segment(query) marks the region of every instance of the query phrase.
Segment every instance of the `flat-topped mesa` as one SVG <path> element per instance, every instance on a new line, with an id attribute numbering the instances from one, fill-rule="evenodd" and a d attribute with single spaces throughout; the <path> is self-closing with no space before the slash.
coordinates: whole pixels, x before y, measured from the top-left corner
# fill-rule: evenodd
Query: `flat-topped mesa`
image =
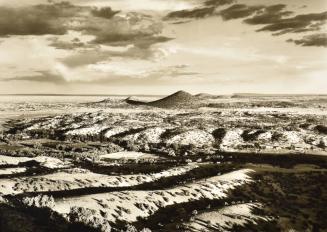
<path id="1" fill-rule="evenodd" d="M 191 106 L 195 104 L 197 100 L 197 98 L 189 93 L 188 93 L 184 91 L 179 91 L 175 93 L 164 98 L 151 102 L 150 101 L 147 105 L 156 107 L 165 108 L 171 108 L 180 107 Z"/>

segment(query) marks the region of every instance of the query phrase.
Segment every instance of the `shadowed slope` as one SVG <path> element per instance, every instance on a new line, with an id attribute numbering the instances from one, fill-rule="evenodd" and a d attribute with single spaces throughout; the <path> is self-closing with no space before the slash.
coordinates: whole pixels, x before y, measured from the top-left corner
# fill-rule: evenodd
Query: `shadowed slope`
<path id="1" fill-rule="evenodd" d="M 130 104 L 135 105 L 145 105 L 154 107 L 165 108 L 174 108 L 193 107 L 197 105 L 199 105 L 199 98 L 188 93 L 184 91 L 178 91 L 178 92 L 158 100 L 150 102 L 144 102 L 135 100 L 131 98 L 127 98 L 125 101 Z"/>
<path id="2" fill-rule="evenodd" d="M 163 108 L 170 108 L 186 106 L 190 106 L 194 104 L 196 100 L 196 97 L 184 91 L 179 91 L 175 93 L 164 98 L 151 102 L 148 103 L 148 105 Z"/>

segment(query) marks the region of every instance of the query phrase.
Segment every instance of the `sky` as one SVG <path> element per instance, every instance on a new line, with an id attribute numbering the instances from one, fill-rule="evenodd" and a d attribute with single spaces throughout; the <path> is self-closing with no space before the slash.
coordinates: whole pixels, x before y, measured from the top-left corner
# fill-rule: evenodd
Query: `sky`
<path id="1" fill-rule="evenodd" d="M 180 90 L 196 93 L 205 92 L 215 94 L 251 93 L 327 94 L 327 4 L 326 0 L 89 0 L 73 0 L 67 1 L 45 0 L 0 0 L 0 94 L 167 94 Z"/>

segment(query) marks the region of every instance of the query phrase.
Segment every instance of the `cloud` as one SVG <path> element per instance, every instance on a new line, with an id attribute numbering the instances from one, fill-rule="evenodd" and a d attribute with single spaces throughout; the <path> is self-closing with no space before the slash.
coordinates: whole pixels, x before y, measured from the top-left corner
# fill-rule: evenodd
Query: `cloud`
<path id="1" fill-rule="evenodd" d="M 327 18 L 327 12 L 306 14 L 302 14 L 291 17 L 287 17 L 294 13 L 293 12 L 284 10 L 287 6 L 283 4 L 279 4 L 268 6 L 259 6 L 261 5 L 248 6 L 244 4 L 236 4 L 220 12 L 221 17 L 225 20 L 235 19 L 240 18 L 247 18 L 242 21 L 252 25 L 259 25 L 264 24 L 266 25 L 256 31 L 269 31 L 273 32 L 273 35 L 280 35 L 290 33 L 298 33 L 312 31 L 320 31 L 323 25 L 325 25 Z M 310 36 L 306 36 L 299 40 L 294 40 L 290 39 L 287 41 L 291 41 L 298 45 L 307 46 L 325 46 L 326 40 L 323 33 Z M 254 15 L 250 17 L 250 15 Z"/>
<path id="2" fill-rule="evenodd" d="M 302 39 L 289 39 L 288 42 L 293 42 L 298 45 L 307 46 L 308 46 L 327 47 L 327 33 L 320 33 L 316 34 L 304 36 Z"/>
<path id="3" fill-rule="evenodd" d="M 235 4 L 230 7 L 221 11 L 219 13 L 224 20 L 229 20 L 233 19 L 246 18 L 242 21 L 251 25 L 266 25 L 256 31 L 268 31 L 273 32 L 273 35 L 280 35 L 288 33 L 298 33 L 312 31 L 319 31 L 326 22 L 327 18 L 327 12 L 306 14 L 302 14 L 291 17 L 288 17 L 295 12 L 285 10 L 286 6 L 285 4 L 277 4 L 268 6 L 260 5 Z"/>
<path id="4" fill-rule="evenodd" d="M 0 36 L 21 35 L 43 35 L 48 34 L 61 35 L 66 33 L 67 28 L 64 24 L 66 19 L 75 15 L 78 11 L 80 7 L 75 7 L 65 2 L 59 3 L 16 8 L 0 7 Z"/>
<path id="5" fill-rule="evenodd" d="M 107 18 L 105 19 L 110 19 L 115 15 L 121 11 L 115 11 L 110 8 L 112 7 L 102 7 L 104 8 L 97 9 L 93 9 L 91 12 L 94 16 L 98 17 Z"/>
<path id="6" fill-rule="evenodd" d="M 256 11 L 255 15 L 252 17 L 244 20 L 245 23 L 254 25 L 259 24 L 268 24 L 273 23 L 279 20 L 281 20 L 282 17 L 287 16 L 288 16 L 294 12 L 288 11 L 284 11 L 286 5 L 282 4 L 277 4 L 275 5 L 268 6 L 264 8 L 263 8 L 258 11 Z"/>
<path id="7" fill-rule="evenodd" d="M 72 55 L 59 59 L 59 61 L 68 67 L 75 68 L 91 64 L 95 64 L 99 62 L 104 62 L 119 58 L 128 60 L 132 59 L 141 60 L 154 60 L 159 61 L 169 55 L 167 51 L 159 47 L 155 47 L 147 48 L 146 49 L 138 47 L 132 45 L 117 47 L 119 46 L 111 46 L 101 45 L 93 49 L 88 49 L 76 51 Z"/>
<path id="8" fill-rule="evenodd" d="M 326 23 L 327 17 L 327 12 L 323 12 L 321 13 L 303 14 L 294 16 L 289 18 L 279 19 L 258 30 L 259 31 L 269 31 L 274 32 L 275 35 L 279 35 L 289 33 L 297 33 L 311 31 L 316 31 L 320 30 L 322 26 Z"/>
<path id="9" fill-rule="evenodd" d="M 221 17 L 225 20 L 229 20 L 233 19 L 244 18 L 251 15 L 259 10 L 263 9 L 264 7 L 265 6 L 256 5 L 250 6 L 243 4 L 234 4 L 228 8 L 221 11 L 220 12 Z"/>
<path id="10" fill-rule="evenodd" d="M 105 7 L 109 5 L 116 9 L 120 9 L 125 12 L 131 12 L 140 11 L 138 12 L 151 11 L 159 12 L 166 11 L 174 11 L 193 8 L 196 1 L 192 0 L 73 0 L 76 4 L 81 5 L 101 6 Z"/>
<path id="11" fill-rule="evenodd" d="M 291 17 L 286 17 L 294 13 L 291 11 L 285 11 L 286 5 L 282 4 L 278 4 L 269 6 L 263 6 L 257 5 L 253 6 L 249 6 L 242 4 L 236 4 L 220 12 L 223 19 L 227 20 L 239 18 L 245 18 L 242 22 L 253 25 L 259 25 L 264 24 L 266 25 L 256 31 L 258 32 L 265 31 L 269 31 L 273 32 L 273 35 L 281 35 L 289 33 L 299 33 L 311 31 L 320 31 L 323 25 L 325 25 L 327 18 L 327 12 L 306 14 L 302 14 Z M 315 34 L 317 35 L 306 36 L 299 40 L 295 40 L 289 39 L 288 42 L 293 42 L 298 45 L 307 46 L 321 46 L 325 47 L 326 41 L 324 34 Z M 252 17 L 246 18 L 246 17 L 253 15 Z"/>
<path id="12" fill-rule="evenodd" d="M 90 16 L 73 19 L 71 30 L 79 31 L 86 35 L 92 35 L 94 38 L 87 44 L 105 44 L 113 46 L 124 46 L 132 44 L 137 47 L 144 48 L 148 48 L 154 44 L 161 43 L 171 40 L 172 39 L 161 35 L 163 28 L 163 23 L 157 19 L 145 14 L 140 13 L 130 12 L 130 13 L 114 15 L 110 19 L 108 18 Z"/>
<path id="13" fill-rule="evenodd" d="M 54 74 L 48 71 L 40 71 L 36 72 L 38 73 L 37 75 L 25 76 L 14 77 L 2 79 L 1 81 L 7 82 L 18 81 L 23 81 L 40 82 L 47 82 L 57 84 L 62 84 L 66 83 L 65 79 L 61 76 L 56 74 Z"/>
<path id="14" fill-rule="evenodd" d="M 204 5 L 209 6 L 219 6 L 231 4 L 237 1 L 235 0 L 208 0 L 204 2 Z"/>
<path id="15" fill-rule="evenodd" d="M 78 48 L 81 48 L 92 47 L 92 45 L 89 45 L 83 42 L 81 42 L 79 38 L 75 38 L 70 41 L 62 41 L 57 38 L 53 38 L 51 43 L 49 45 L 58 49 L 71 50 Z"/>
<path id="16" fill-rule="evenodd" d="M 170 40 L 170 38 L 165 37 L 161 35 L 163 28 L 162 22 L 158 21 L 150 16 L 144 14 L 136 13 L 128 13 L 124 15 L 118 15 L 110 20 L 105 20 L 95 17 L 87 19 L 81 22 L 80 21 L 81 25 L 75 29 L 80 30 L 85 32 L 85 33 L 94 35 L 96 38 L 91 42 L 98 44 L 109 44 L 117 46 L 121 46 L 130 44 L 134 44 L 136 46 L 147 48 L 153 44 L 163 42 Z"/>
<path id="17" fill-rule="evenodd" d="M 76 68 L 78 67 L 96 63 L 104 60 L 108 59 L 108 53 L 104 52 L 102 52 L 98 49 L 94 49 L 92 50 L 83 50 L 79 52 L 77 52 L 67 57 L 60 59 L 60 63 L 61 62 L 68 67 L 72 68 Z"/>
<path id="18" fill-rule="evenodd" d="M 55 73 L 48 71 L 37 71 L 35 75 L 23 76 L 7 78 L 2 79 L 3 82 L 11 82 L 24 81 L 42 83 L 50 83 L 58 85 L 63 85 L 76 83 L 85 84 L 108 84 L 139 85 L 145 85 L 162 84 L 164 83 L 171 84 L 171 81 L 178 82 L 180 77 L 187 77 L 197 75 L 197 72 L 192 72 L 187 70 L 188 66 L 186 65 L 162 66 L 150 62 L 131 60 L 128 61 L 124 60 L 117 60 L 113 62 L 101 63 L 84 67 L 70 68 L 62 64 L 58 65 L 58 69 Z M 87 78 L 82 77 L 86 74 L 89 74 Z"/>
<path id="19" fill-rule="evenodd" d="M 209 16 L 213 14 L 215 10 L 215 7 L 209 6 L 211 7 L 195 8 L 197 9 L 187 10 L 175 11 L 168 14 L 165 18 L 165 19 L 180 18 L 203 18 Z"/>
<path id="20" fill-rule="evenodd" d="M 171 39 L 161 35 L 163 28 L 162 23 L 158 20 L 149 15 L 133 12 L 135 13 L 119 14 L 118 16 L 119 11 L 112 10 L 110 7 L 100 8 L 95 8 L 88 6 L 75 6 L 65 1 L 60 3 L 44 4 L 14 8 L 0 7 L 0 36 L 29 35 L 65 35 L 70 31 L 75 31 L 80 32 L 85 35 L 92 35 L 94 40 L 85 42 L 79 41 L 75 38 L 70 41 L 53 40 L 50 45 L 60 49 L 65 49 L 70 50 L 83 47 L 88 47 L 93 44 L 109 44 L 119 46 L 130 44 L 143 48 L 147 48 L 156 43 L 166 42 Z"/>
<path id="21" fill-rule="evenodd" d="M 122 46 L 130 44 L 133 44 L 138 47 L 143 48 L 148 48 L 152 45 L 158 43 L 166 42 L 172 39 L 167 37 L 161 36 L 154 36 L 150 34 L 148 35 L 141 33 L 119 34 L 110 34 L 106 32 L 102 32 L 104 33 L 97 33 L 97 37 L 93 42 L 93 43 L 100 44 L 109 44 L 115 46 Z"/>
<path id="22" fill-rule="evenodd" d="M 22 76 L 33 76 L 38 75 L 37 71 L 41 70 L 46 71 L 52 70 L 58 59 L 63 58 L 71 53 L 66 50 L 58 50 L 52 47 L 48 46 L 48 42 L 46 37 L 42 36 L 11 36 L 13 37 L 6 38 L 2 44 L 0 44 L 0 71 L 1 75 L 0 79 L 5 78 L 17 77 Z"/>
<path id="23" fill-rule="evenodd" d="M 166 15 L 165 19 L 169 19 L 186 18 L 203 18 L 214 15 L 216 12 L 217 7 L 224 5 L 232 4 L 236 0 L 208 0 L 204 2 L 203 6 L 198 7 L 191 9 L 187 9 L 176 11 L 171 12 L 167 15 Z"/>
<path id="24" fill-rule="evenodd" d="M 243 19 L 243 22 L 250 25 L 264 25 L 256 32 L 267 31 L 273 32 L 273 35 L 281 35 L 289 33 L 300 33 L 312 31 L 316 31 L 319 32 L 325 24 L 327 20 L 327 12 L 295 15 L 291 17 L 291 15 L 295 13 L 292 11 L 286 10 L 287 6 L 286 4 L 263 5 L 264 4 L 243 4 L 237 3 L 219 11 L 218 7 L 222 5 L 228 5 L 237 2 L 233 0 L 208 0 L 203 2 L 201 6 L 198 6 L 192 9 L 188 9 L 177 11 L 173 11 L 166 15 L 165 19 L 174 19 L 173 24 L 178 24 L 190 22 L 190 19 L 200 19 L 212 16 L 219 16 L 224 20 Z M 320 42 L 314 43 L 310 43 L 313 46 L 323 46 L 320 44 L 324 44 L 324 40 L 319 37 Z M 295 44 L 302 45 L 308 44 L 308 41 L 301 43 L 302 40 L 293 41 Z M 177 21 L 177 19 L 189 19 L 187 20 Z M 314 40 L 310 38 L 309 41 Z"/>

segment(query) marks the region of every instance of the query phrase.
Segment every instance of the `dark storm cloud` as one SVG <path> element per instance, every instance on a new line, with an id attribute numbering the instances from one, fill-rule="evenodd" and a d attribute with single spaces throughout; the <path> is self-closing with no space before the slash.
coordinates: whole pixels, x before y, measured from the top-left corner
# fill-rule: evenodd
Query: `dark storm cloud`
<path id="1" fill-rule="evenodd" d="M 233 19 L 244 18 L 253 14 L 259 10 L 265 9 L 264 8 L 264 6 L 255 5 L 251 6 L 250 6 L 243 4 L 236 4 L 234 5 L 233 5 L 228 8 L 221 11 L 220 12 L 221 17 L 225 20 L 229 20 Z"/>
<path id="2" fill-rule="evenodd" d="M 279 35 L 289 33 L 297 33 L 309 31 L 319 31 L 326 22 L 327 18 L 327 12 L 306 14 L 297 15 L 292 17 L 288 17 L 295 12 L 285 10 L 286 5 L 282 4 L 278 4 L 269 6 L 255 5 L 235 4 L 228 8 L 221 11 L 220 14 L 224 20 L 228 20 L 241 18 L 245 18 L 244 21 L 245 23 L 253 25 L 260 25 L 264 24 L 265 26 L 256 31 L 270 31 L 274 33 L 274 35 Z"/>
<path id="3" fill-rule="evenodd" d="M 190 10 L 185 10 L 175 11 L 170 13 L 165 17 L 166 19 L 177 18 L 203 18 L 209 16 L 213 14 L 215 10 L 215 7 L 205 7 L 201 8 L 198 8 Z"/>
<path id="4" fill-rule="evenodd" d="M 327 17 L 327 12 L 323 12 L 321 13 L 303 14 L 288 18 L 280 19 L 277 20 L 258 30 L 259 31 L 269 31 L 274 32 L 275 35 L 279 35 L 287 33 L 296 33 L 310 31 L 316 31 L 320 30 L 322 26 L 326 23 Z"/>
<path id="5" fill-rule="evenodd" d="M 112 7 L 103 7 L 105 8 L 95 9 L 94 9 L 91 11 L 94 16 L 99 17 L 110 19 L 115 15 L 121 11 L 115 11 L 110 8 Z"/>
<path id="6" fill-rule="evenodd" d="M 0 8 L 0 36 L 21 35 L 37 35 L 52 34 L 61 35 L 66 33 L 66 29 L 61 26 L 51 22 L 48 20 L 40 20 L 38 15 L 28 12 L 22 12 L 12 9 Z"/>
<path id="7" fill-rule="evenodd" d="M 45 4 L 16 8 L 10 8 L 0 7 L 0 36 L 29 35 L 43 35 L 47 34 L 58 35 L 65 35 L 69 30 L 82 32 L 82 34 L 95 36 L 94 40 L 90 42 L 82 42 L 77 40 L 67 41 L 53 40 L 50 45 L 56 48 L 70 50 L 78 48 L 89 48 L 97 44 L 109 44 L 113 46 L 119 46 L 131 44 L 144 48 L 148 48 L 153 44 L 167 41 L 171 39 L 160 35 L 163 28 L 162 23 L 155 20 L 151 16 L 139 13 L 128 13 L 126 17 L 116 16 L 119 12 L 114 10 L 109 7 L 101 8 L 97 8 L 85 6 L 75 6 L 65 1 L 60 3 Z"/>
<path id="8" fill-rule="evenodd" d="M 280 35 L 290 33 L 298 33 L 312 31 L 320 31 L 323 25 L 325 25 L 327 18 L 327 12 L 297 15 L 292 17 L 288 17 L 294 12 L 289 11 L 285 11 L 286 5 L 282 4 L 273 5 L 269 6 L 247 6 L 243 4 L 236 4 L 224 10 L 220 13 L 223 19 L 227 20 L 239 18 L 245 18 L 244 20 L 245 23 L 253 25 L 265 25 L 261 29 L 257 30 L 258 32 L 263 31 L 268 31 L 273 32 L 273 35 Z M 326 42 L 326 39 L 323 34 L 317 34 L 315 35 L 302 37 L 304 38 L 300 40 L 287 40 L 293 42 L 298 45 L 307 46 L 325 46 Z M 254 15 L 248 18 L 249 15 Z"/>
<path id="9" fill-rule="evenodd" d="M 134 44 L 135 46 L 143 49 L 147 49 L 148 48 L 152 45 L 158 43 L 163 43 L 171 40 L 174 38 L 171 38 L 163 36 L 158 36 L 148 35 L 150 36 L 145 36 L 141 38 L 134 40 Z"/>
<path id="10" fill-rule="evenodd" d="M 291 15 L 294 12 L 288 11 L 284 11 L 286 5 L 282 4 L 278 4 L 276 5 L 268 6 L 259 10 L 260 11 L 256 11 L 256 13 L 254 16 L 244 20 L 245 23 L 250 24 L 254 24 L 252 25 L 259 24 L 268 24 L 273 23 L 277 21 L 282 19 L 283 17 Z"/>
<path id="11" fill-rule="evenodd" d="M 0 36 L 23 35 L 39 35 L 50 34 L 61 35 L 66 33 L 67 29 L 63 24 L 65 18 L 71 17 L 77 13 L 80 7 L 74 7 L 68 3 L 64 2 L 63 3 L 59 3 L 44 5 L 38 5 L 30 7 L 14 8 L 0 7 Z"/>
<path id="12" fill-rule="evenodd" d="M 216 10 L 216 8 L 220 6 L 225 5 L 231 4 L 235 2 L 235 0 L 207 0 L 209 1 L 205 1 L 203 7 L 200 7 L 188 10 L 182 10 L 171 12 L 165 17 L 165 19 L 184 18 L 202 18 L 210 16 L 215 14 Z"/>
<path id="13" fill-rule="evenodd" d="M 163 29 L 163 23 L 154 19 L 150 16 L 144 14 L 132 13 L 128 13 L 123 17 L 118 16 L 113 18 L 110 20 L 102 19 L 94 17 L 92 18 L 88 18 L 87 21 L 82 22 L 82 26 L 76 30 L 84 31 L 87 35 L 88 34 L 94 35 L 96 38 L 91 42 L 94 44 L 108 44 L 112 46 L 123 46 L 131 44 L 138 47 L 147 48 L 154 44 L 168 41 L 171 39 L 160 35 Z"/>
<path id="14" fill-rule="evenodd" d="M 312 31 L 320 31 L 327 20 L 327 12 L 296 15 L 292 17 L 291 16 L 295 12 L 286 10 L 287 5 L 283 4 L 268 5 L 268 6 L 259 4 L 255 5 L 241 4 L 235 4 L 230 6 L 225 9 L 218 11 L 217 6 L 232 4 L 236 2 L 236 0 L 208 0 L 204 2 L 202 7 L 200 7 L 188 10 L 174 11 L 169 13 L 164 19 L 190 19 L 192 18 L 199 19 L 211 16 L 221 16 L 223 20 L 243 19 L 243 22 L 250 25 L 263 25 L 263 27 L 257 30 L 257 32 L 266 31 L 273 32 L 273 35 L 280 35 L 290 33 L 298 33 Z M 289 40 L 299 45 L 308 46 L 323 46 L 324 42 L 324 38 L 317 36 L 305 37 L 305 40 Z M 190 20 L 186 20 L 182 21 L 175 21 L 172 23 L 177 24 L 186 23 Z"/>
<path id="15" fill-rule="evenodd" d="M 235 0 L 207 0 L 204 4 L 204 5 L 209 6 L 219 6 L 231 4 L 237 1 Z"/>
<path id="16" fill-rule="evenodd" d="M 78 48 L 82 48 L 93 47 L 93 45 L 89 45 L 85 43 L 80 41 L 78 38 L 74 38 L 73 40 L 69 41 L 61 41 L 57 39 L 59 38 L 57 38 L 49 39 L 52 41 L 49 45 L 58 49 L 72 50 Z"/>
<path id="17" fill-rule="evenodd" d="M 288 42 L 293 42 L 298 45 L 307 46 L 308 46 L 327 47 L 327 33 L 320 33 L 316 34 L 304 36 L 302 39 L 293 40 L 295 39 L 289 39 Z"/>

